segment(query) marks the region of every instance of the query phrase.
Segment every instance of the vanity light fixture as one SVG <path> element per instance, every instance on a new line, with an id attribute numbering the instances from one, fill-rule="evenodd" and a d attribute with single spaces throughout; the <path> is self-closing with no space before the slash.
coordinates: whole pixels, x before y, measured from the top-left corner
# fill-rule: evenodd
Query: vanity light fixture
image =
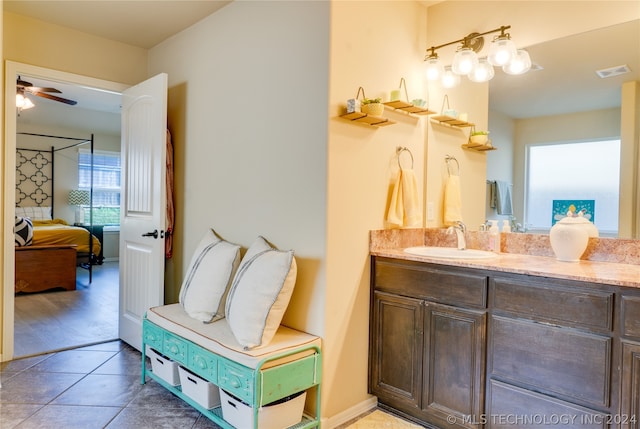
<path id="1" fill-rule="evenodd" d="M 444 72 L 442 76 L 442 84 L 444 88 L 452 88 L 456 86 L 460 83 L 460 75 L 453 73 L 451 66 L 444 66 Z"/>
<path id="2" fill-rule="evenodd" d="M 489 54 L 487 59 L 490 64 L 494 66 L 504 66 L 510 62 L 517 54 L 517 50 L 515 44 L 511 39 L 509 33 L 505 33 L 505 31 L 508 27 L 503 26 L 498 30 L 502 33 L 495 37 L 491 45 Z"/>
<path id="3" fill-rule="evenodd" d="M 425 70 L 427 79 L 433 81 L 440 79 L 444 72 L 444 66 L 438 56 L 433 47 L 430 52 L 425 56 L 426 68 Z"/>
<path id="4" fill-rule="evenodd" d="M 437 80 L 441 75 L 443 86 L 450 88 L 459 83 L 459 76 L 466 75 L 472 82 L 486 82 L 493 78 L 495 74 L 493 67 L 497 66 L 502 67 L 504 72 L 512 75 L 526 73 L 531 67 L 531 60 L 527 52 L 523 50 L 517 50 L 514 43 L 511 39 L 510 34 L 506 32 L 511 26 L 504 26 L 482 33 L 472 33 L 461 39 L 429 48 L 424 60 L 426 64 L 426 72 L 428 80 Z M 445 68 L 443 73 L 442 63 L 436 52 L 439 48 L 461 43 L 455 55 L 451 66 Z M 484 36 L 493 33 L 501 33 L 493 39 L 488 56 L 481 59 L 477 57 L 484 45 Z M 458 76 L 458 79 L 452 78 L 452 74 Z"/>
<path id="5" fill-rule="evenodd" d="M 529 55 L 527 51 L 523 50 L 518 50 L 516 57 L 512 59 L 509 63 L 503 66 L 503 71 L 508 74 L 513 75 L 517 75 L 525 73 L 531 69 L 531 60 Z"/>
<path id="6" fill-rule="evenodd" d="M 487 58 L 481 58 L 476 66 L 468 75 L 469 80 L 476 82 L 486 82 L 492 79 L 495 74 L 493 66 L 489 63 Z"/>

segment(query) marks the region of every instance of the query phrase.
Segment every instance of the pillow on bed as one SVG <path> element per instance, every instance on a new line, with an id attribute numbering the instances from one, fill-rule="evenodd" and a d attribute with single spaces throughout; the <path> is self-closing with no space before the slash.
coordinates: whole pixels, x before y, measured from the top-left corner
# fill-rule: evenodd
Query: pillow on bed
<path id="1" fill-rule="evenodd" d="M 224 317 L 224 313 L 227 295 L 232 280 L 240 261 L 240 246 L 225 241 L 218 237 L 213 230 L 208 230 L 197 247 L 190 262 L 189 268 L 181 286 L 179 301 L 188 315 L 205 323 L 213 322 Z"/>
<path id="2" fill-rule="evenodd" d="M 40 207 L 34 206 L 29 207 L 15 207 L 15 215 L 19 217 L 27 217 L 33 220 L 52 220 L 51 206 L 44 206 Z"/>
<path id="3" fill-rule="evenodd" d="M 281 251 L 274 248 L 262 237 L 258 237 L 247 251 L 242 260 L 233 281 L 226 304 L 226 317 L 231 330 L 238 341 L 247 350 L 261 346 L 266 346 L 273 338 L 280 324 L 294 289 L 297 273 L 297 265 L 292 251 Z"/>
<path id="4" fill-rule="evenodd" d="M 33 236 L 33 226 L 31 221 L 29 218 L 16 216 L 15 219 L 14 233 L 15 235 L 15 246 L 21 247 L 24 246 L 28 246 L 32 244 Z"/>

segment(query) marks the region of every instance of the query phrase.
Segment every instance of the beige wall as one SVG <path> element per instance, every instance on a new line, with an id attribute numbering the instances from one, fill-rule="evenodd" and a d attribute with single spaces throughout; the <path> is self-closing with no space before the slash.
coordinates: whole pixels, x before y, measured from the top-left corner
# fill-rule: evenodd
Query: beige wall
<path id="1" fill-rule="evenodd" d="M 369 259 L 368 250 L 369 230 L 383 228 L 388 192 L 398 170 L 396 146 L 404 146 L 412 151 L 422 205 L 427 117 L 417 117 L 387 110 L 384 115 L 397 124 L 378 128 L 350 123 L 339 117 L 346 105 L 346 100 L 355 97 L 360 85 L 365 89 L 367 97 L 381 97 L 388 101 L 390 91 L 397 88 L 401 78 L 405 78 L 410 99 L 428 97 L 421 67 L 426 33 L 426 9 L 416 2 L 347 2 L 337 1 L 332 3 L 331 18 L 331 70 L 330 74 L 328 204 L 326 312 L 325 317 L 327 350 L 324 382 L 326 391 L 324 414 L 337 420 L 356 412 L 367 398 L 368 311 L 369 297 Z M 402 162 L 406 166 L 406 154 Z"/>
<path id="2" fill-rule="evenodd" d="M 147 78 L 147 50 L 91 35 L 67 28 L 8 12 L 5 12 L 3 37 L 4 59 L 116 82 L 134 85 Z"/>
<path id="3" fill-rule="evenodd" d="M 284 321 L 287 325 L 323 336 L 326 356 L 331 352 L 331 339 L 325 336 L 326 286 L 327 110 L 329 43 L 329 2 L 234 2 L 181 33 L 151 49 L 149 55 L 149 73 L 166 72 L 169 77 L 169 127 L 172 133 L 175 153 L 176 218 L 175 253 L 170 269 L 175 275 L 167 281 L 166 302 L 176 302 L 186 266 L 197 244 L 207 229 L 213 227 L 222 237 L 247 248 L 259 234 L 281 249 L 294 249 L 298 264 L 298 277 L 295 290 Z M 323 398 L 324 402 L 332 401 L 329 391 Z"/>

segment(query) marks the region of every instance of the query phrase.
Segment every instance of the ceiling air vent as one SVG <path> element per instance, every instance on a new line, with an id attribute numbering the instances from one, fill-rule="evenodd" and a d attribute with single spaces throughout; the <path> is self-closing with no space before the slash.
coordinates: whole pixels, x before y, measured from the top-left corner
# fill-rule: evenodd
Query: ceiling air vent
<path id="1" fill-rule="evenodd" d="M 596 73 L 600 78 L 607 78 L 617 76 L 628 73 L 631 71 L 629 67 L 626 64 L 624 65 L 617 66 L 605 69 L 597 70 Z"/>

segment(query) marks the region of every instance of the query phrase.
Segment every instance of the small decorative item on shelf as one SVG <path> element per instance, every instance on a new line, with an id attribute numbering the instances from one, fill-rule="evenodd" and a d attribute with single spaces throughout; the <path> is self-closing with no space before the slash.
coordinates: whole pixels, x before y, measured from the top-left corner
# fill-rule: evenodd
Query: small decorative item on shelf
<path id="1" fill-rule="evenodd" d="M 444 95 L 443 104 L 441 110 L 441 115 L 435 116 L 432 117 L 432 120 L 445 124 L 457 127 L 469 127 L 474 125 L 471 123 L 467 122 L 466 118 L 463 120 L 459 118 L 457 110 L 453 109 L 449 106 L 449 102 L 448 95 Z"/>
<path id="2" fill-rule="evenodd" d="M 382 117 L 384 110 L 384 106 L 381 102 L 381 98 L 377 98 L 371 99 L 366 97 L 363 87 L 359 87 L 358 91 L 355 98 L 347 100 L 347 109 L 346 113 L 340 115 L 341 118 L 354 122 L 377 127 L 395 124 L 395 122 L 391 121 L 386 118 Z M 359 99 L 360 93 L 362 93 L 363 100 Z"/>
<path id="3" fill-rule="evenodd" d="M 425 100 L 420 98 L 413 99 L 410 103 L 409 100 L 405 79 L 401 77 L 399 88 L 391 91 L 390 98 L 392 100 L 383 104 L 394 109 L 403 111 L 407 113 L 422 115 L 427 115 L 435 113 L 426 107 L 429 103 Z M 401 100 L 401 95 L 402 89 L 404 89 L 405 97 L 407 101 Z"/>
<path id="4" fill-rule="evenodd" d="M 488 136 L 489 132 L 487 131 L 472 131 L 469 138 L 470 144 L 481 145 L 487 144 L 488 140 Z"/>
<path id="5" fill-rule="evenodd" d="M 479 151 L 495 150 L 496 148 L 492 146 L 491 142 L 488 137 L 490 131 L 483 131 L 485 130 L 477 131 L 475 130 L 475 126 L 472 126 L 468 142 L 467 144 L 462 145 L 463 148 L 468 149 Z"/>
<path id="6" fill-rule="evenodd" d="M 381 98 L 377 98 L 371 99 L 365 97 L 361 102 L 361 111 L 369 115 L 374 116 L 381 117 L 384 111 L 384 106 Z"/>

